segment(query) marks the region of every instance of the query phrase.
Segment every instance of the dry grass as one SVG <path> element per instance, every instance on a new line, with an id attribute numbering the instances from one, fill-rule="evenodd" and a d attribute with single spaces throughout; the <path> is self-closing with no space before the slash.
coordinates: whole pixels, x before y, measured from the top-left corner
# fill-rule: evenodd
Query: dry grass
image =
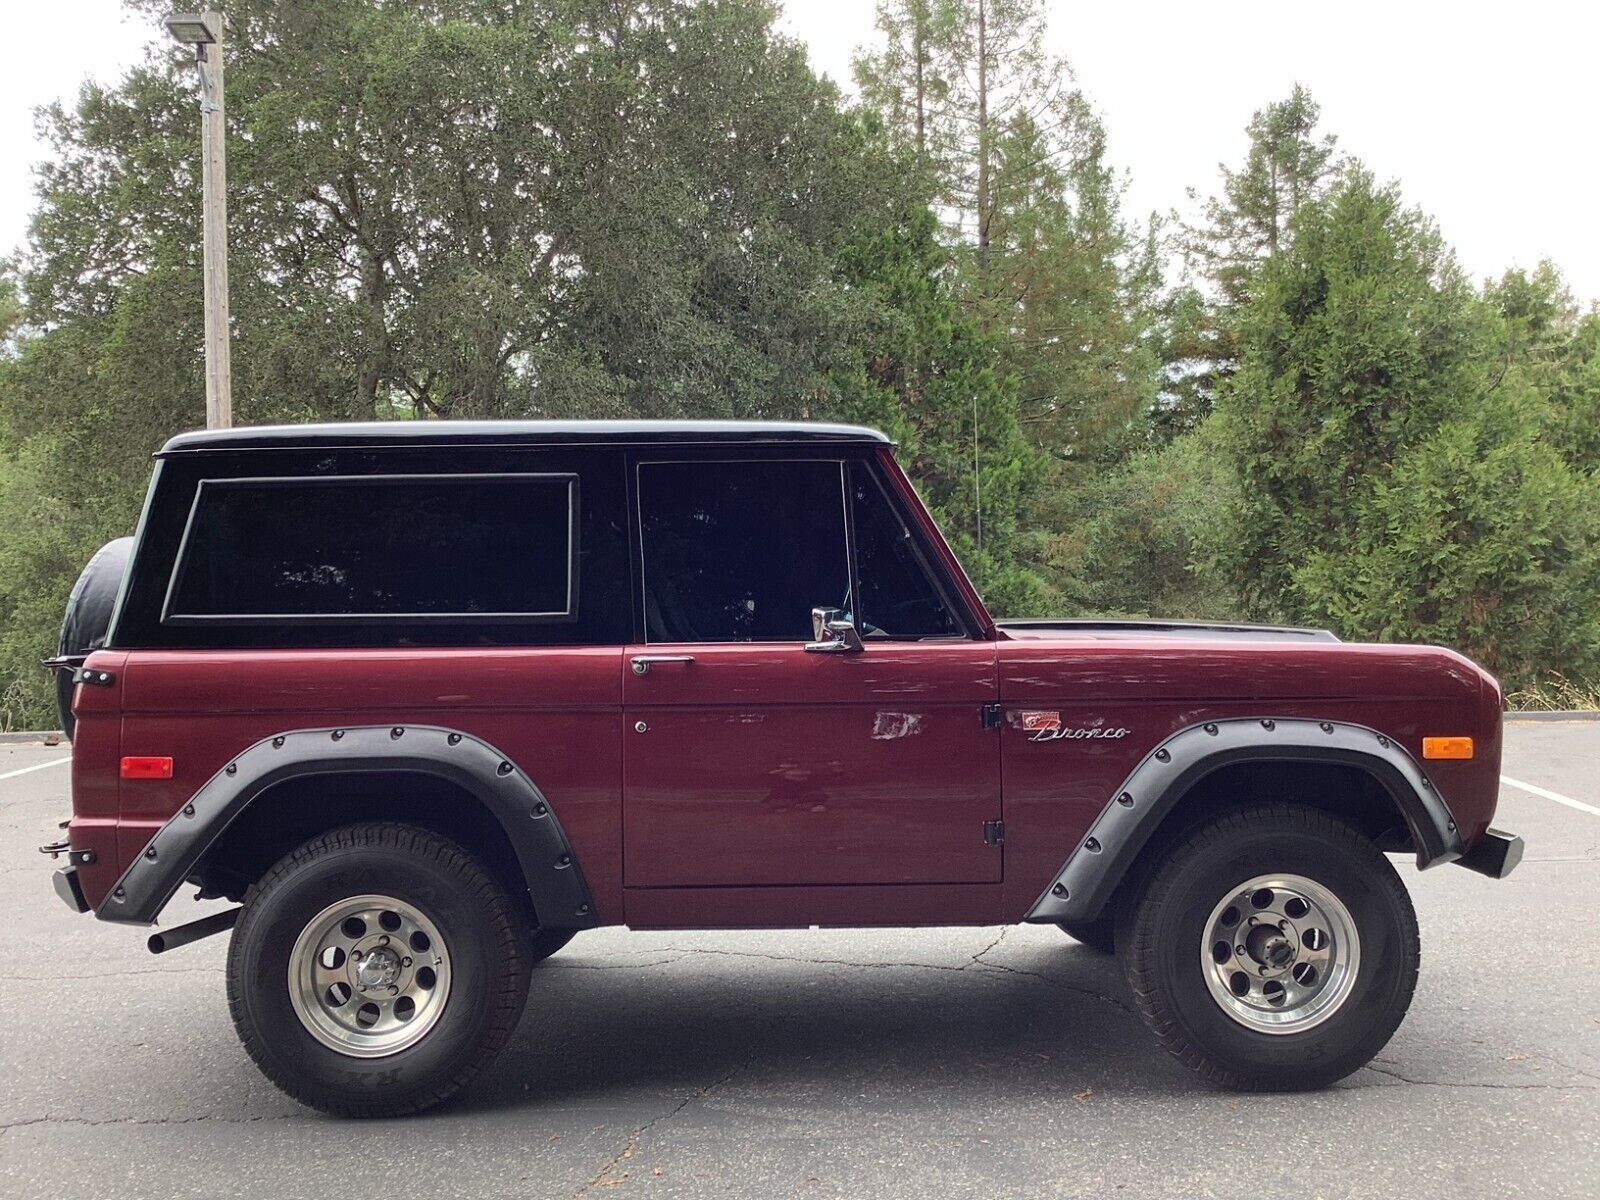
<path id="1" fill-rule="evenodd" d="M 0 693 L 0 732 L 11 732 L 16 730 L 29 728 L 28 722 L 30 694 L 23 681 L 15 680 Z"/>
<path id="2" fill-rule="evenodd" d="M 1559 673 L 1540 683 L 1508 693 L 1507 700 L 1509 708 L 1515 711 L 1600 710 L 1600 684 L 1584 684 L 1569 679 Z"/>

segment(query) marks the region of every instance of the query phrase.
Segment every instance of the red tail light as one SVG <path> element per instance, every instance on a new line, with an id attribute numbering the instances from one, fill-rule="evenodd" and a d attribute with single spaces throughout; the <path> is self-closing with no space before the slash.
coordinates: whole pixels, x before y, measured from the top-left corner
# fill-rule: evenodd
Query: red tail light
<path id="1" fill-rule="evenodd" d="M 126 756 L 121 759 L 120 774 L 122 779 L 169 779 L 173 777 L 173 759 L 169 756 Z"/>

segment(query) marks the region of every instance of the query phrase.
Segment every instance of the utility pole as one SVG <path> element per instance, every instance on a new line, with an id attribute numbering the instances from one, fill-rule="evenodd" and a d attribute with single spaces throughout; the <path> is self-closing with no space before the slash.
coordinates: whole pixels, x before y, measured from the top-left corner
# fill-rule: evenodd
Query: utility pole
<path id="1" fill-rule="evenodd" d="M 988 14 L 985 0 L 978 0 L 977 15 L 977 103 L 978 107 L 977 152 L 977 217 L 978 261 L 985 322 L 989 320 L 992 209 L 990 203 L 991 137 L 989 111 L 989 73 Z"/>
<path id="2" fill-rule="evenodd" d="M 227 428 L 232 426 L 230 324 L 229 314 L 224 87 L 224 17 L 219 11 L 206 11 L 203 15 L 174 14 L 166 18 L 167 28 L 179 42 L 195 46 L 201 84 L 205 367 L 207 428 Z"/>

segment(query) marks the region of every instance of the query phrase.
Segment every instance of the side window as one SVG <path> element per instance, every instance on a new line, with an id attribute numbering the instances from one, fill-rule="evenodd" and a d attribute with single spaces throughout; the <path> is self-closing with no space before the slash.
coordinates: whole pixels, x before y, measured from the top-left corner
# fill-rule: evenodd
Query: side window
<path id="1" fill-rule="evenodd" d="M 917 553 L 909 533 L 866 463 L 852 463 L 849 468 L 860 596 L 857 613 L 864 636 L 902 640 L 963 635 L 963 630 Z"/>
<path id="2" fill-rule="evenodd" d="M 503 620 L 572 621 L 577 615 L 577 476 L 570 474 L 488 474 L 476 476 L 383 476 L 210 480 L 201 482 L 163 617 L 166 623 L 245 622 L 256 624 Z"/>
<path id="3" fill-rule="evenodd" d="M 847 607 L 849 578 L 842 466 L 838 461 L 757 461 L 641 463 L 637 472 L 642 541 L 644 610 L 648 642 L 809 641 L 813 607 Z"/>

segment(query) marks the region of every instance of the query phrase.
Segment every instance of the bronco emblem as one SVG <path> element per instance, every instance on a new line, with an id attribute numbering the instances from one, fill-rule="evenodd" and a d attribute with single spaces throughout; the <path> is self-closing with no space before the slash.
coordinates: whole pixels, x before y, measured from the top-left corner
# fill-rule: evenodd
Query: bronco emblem
<path id="1" fill-rule="evenodd" d="M 1132 731 L 1122 727 L 1063 727 L 1059 711 L 1023 711 L 1020 715 L 1022 729 L 1030 734 L 1029 740 L 1035 742 L 1045 742 L 1064 739 L 1071 740 L 1116 740 L 1127 736 Z"/>

